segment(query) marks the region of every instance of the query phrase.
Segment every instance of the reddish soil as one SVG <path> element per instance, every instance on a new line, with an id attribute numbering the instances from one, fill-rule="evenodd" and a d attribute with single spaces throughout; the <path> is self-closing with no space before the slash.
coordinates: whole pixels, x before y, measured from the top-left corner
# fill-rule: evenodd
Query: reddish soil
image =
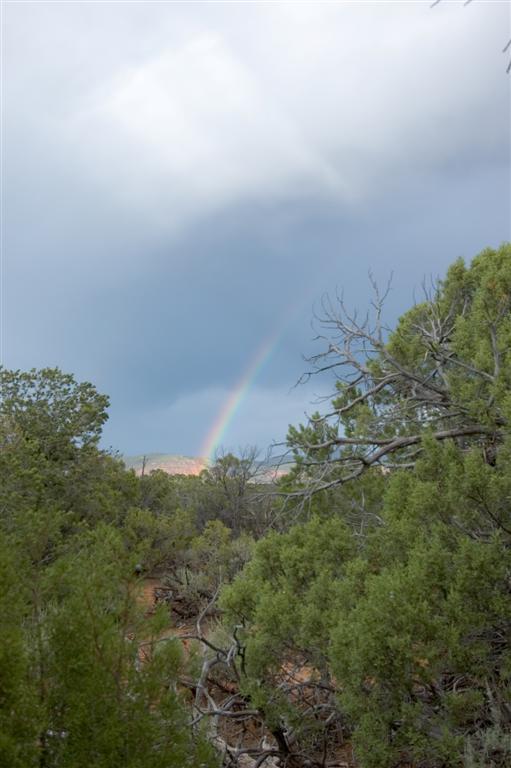
<path id="1" fill-rule="evenodd" d="M 219 734 L 227 743 L 234 744 L 242 742 L 248 747 L 257 747 L 265 737 L 267 744 L 274 744 L 274 738 L 267 733 L 262 725 L 253 718 L 243 722 L 228 718 L 223 718 L 219 724 Z M 148 617 L 152 614 L 157 603 L 157 591 L 165 591 L 165 584 L 158 578 L 148 578 L 144 580 L 139 599 L 141 605 L 145 607 L 145 612 Z M 171 612 L 169 607 L 169 626 L 159 635 L 160 639 L 175 637 L 181 638 L 186 652 L 191 642 L 188 636 L 196 634 L 196 625 L 193 619 L 186 621 L 178 621 L 178 625 L 171 625 Z M 312 666 L 287 663 L 283 667 L 283 679 L 295 683 L 313 683 L 316 673 Z M 356 768 L 356 764 L 353 756 L 351 744 L 347 742 L 336 748 L 329 761 L 330 768 Z M 219 702 L 230 693 L 215 686 L 210 691 L 213 698 Z M 147 657 L 141 647 L 140 660 L 144 661 Z M 232 682 L 226 684 L 232 687 Z"/>

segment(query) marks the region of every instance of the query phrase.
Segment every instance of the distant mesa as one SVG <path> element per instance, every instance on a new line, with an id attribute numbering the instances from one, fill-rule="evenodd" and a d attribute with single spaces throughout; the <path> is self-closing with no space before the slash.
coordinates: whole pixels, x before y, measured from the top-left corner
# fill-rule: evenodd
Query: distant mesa
<path id="1" fill-rule="evenodd" d="M 172 475 L 198 475 L 205 469 L 211 466 L 211 461 L 204 457 L 192 457 L 168 454 L 151 453 L 134 456 L 122 456 L 123 461 L 128 469 L 133 469 L 137 475 L 141 475 L 143 470 L 146 475 L 158 469 Z M 272 482 L 277 478 L 290 471 L 292 463 L 282 461 L 278 459 L 257 462 L 254 480 L 265 483 Z"/>
<path id="2" fill-rule="evenodd" d="M 197 475 L 209 466 L 206 458 L 177 455 L 152 453 L 152 454 L 133 456 L 124 456 L 123 461 L 128 469 L 133 469 L 137 475 L 142 475 L 143 466 L 146 474 L 158 469 L 162 470 L 171 475 L 181 474 L 186 475 Z"/>

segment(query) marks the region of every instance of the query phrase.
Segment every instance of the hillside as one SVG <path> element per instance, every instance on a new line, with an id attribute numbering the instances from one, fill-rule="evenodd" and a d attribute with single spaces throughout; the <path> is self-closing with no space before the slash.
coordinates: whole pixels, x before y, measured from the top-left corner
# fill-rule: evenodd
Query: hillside
<path id="1" fill-rule="evenodd" d="M 189 457 L 180 455 L 154 453 L 145 455 L 129 456 L 122 457 L 128 469 L 134 469 L 137 475 L 141 474 L 145 458 L 145 472 L 148 473 L 157 469 L 160 469 L 172 475 L 180 474 L 193 475 L 199 475 L 202 470 L 206 468 L 208 464 L 207 459 L 200 457 Z"/>

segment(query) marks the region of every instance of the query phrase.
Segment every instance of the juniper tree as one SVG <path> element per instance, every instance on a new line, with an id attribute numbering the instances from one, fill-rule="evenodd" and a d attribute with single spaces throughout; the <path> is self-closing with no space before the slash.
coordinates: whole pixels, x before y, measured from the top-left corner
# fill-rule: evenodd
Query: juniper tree
<path id="1" fill-rule="evenodd" d="M 298 462 L 287 488 L 295 498 L 308 494 L 318 515 L 280 535 L 274 534 L 257 544 L 252 561 L 222 594 L 222 603 L 238 644 L 238 662 L 247 702 L 258 707 L 258 718 L 276 738 L 267 755 L 277 751 L 289 766 L 329 765 L 343 737 L 350 738 L 360 768 L 396 768 L 404 763 L 429 768 L 504 768 L 511 760 L 511 557 L 511 246 L 506 246 L 482 252 L 468 267 L 459 259 L 422 302 L 403 315 L 394 329 L 386 329 L 382 320 L 383 296 L 375 299 L 373 319 L 349 316 L 343 303 L 325 302 L 324 322 L 326 349 L 313 359 L 313 372 L 333 371 L 337 378 L 332 407 L 305 426 L 289 430 L 289 441 Z M 374 483 L 370 503 L 374 525 L 362 527 L 353 519 L 351 499 L 360 499 L 360 488 Z"/>

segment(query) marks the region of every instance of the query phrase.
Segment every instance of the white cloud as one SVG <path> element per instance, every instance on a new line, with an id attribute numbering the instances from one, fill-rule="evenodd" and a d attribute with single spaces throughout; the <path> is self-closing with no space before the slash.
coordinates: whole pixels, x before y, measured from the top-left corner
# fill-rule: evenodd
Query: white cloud
<path id="1" fill-rule="evenodd" d="M 508 89 L 499 52 L 506 9 L 496 4 L 476 4 L 466 9 L 448 2 L 431 11 L 428 3 L 372 3 L 175 6 L 107 9 L 100 25 L 95 7 L 51 17 L 57 28 L 44 50 L 36 102 L 42 110 L 45 87 L 51 107 L 45 125 L 76 179 L 90 179 L 104 194 L 168 231 L 232 203 L 254 199 L 326 196 L 347 206 L 386 192 L 388 178 L 405 169 L 436 168 L 467 151 L 491 154 L 504 139 L 506 127 L 499 119 L 486 119 L 497 88 Z M 30 36 L 36 40 L 46 32 L 32 23 L 25 51 L 29 57 Z M 64 66 L 68 73 L 59 92 L 54 80 Z M 66 38 L 66 45 L 60 61 L 58 40 Z"/>
<path id="2" fill-rule="evenodd" d="M 150 202 L 156 211 L 163 206 L 170 219 L 190 216 L 197 210 L 208 210 L 263 191 L 270 195 L 281 194 L 296 182 L 342 192 L 342 185 L 336 171 L 325 162 L 301 133 L 299 124 L 267 96 L 255 73 L 232 53 L 218 37 L 205 35 L 196 38 L 176 51 L 164 52 L 116 81 L 110 93 L 102 95 L 94 109 L 78 118 L 78 125 L 103 127 L 102 135 L 108 137 L 101 149 L 109 153 L 109 159 L 116 167 L 120 193 L 145 206 Z M 118 136 L 118 145 L 112 148 L 112 136 Z M 102 166 L 110 177 L 112 168 L 107 164 Z"/>

